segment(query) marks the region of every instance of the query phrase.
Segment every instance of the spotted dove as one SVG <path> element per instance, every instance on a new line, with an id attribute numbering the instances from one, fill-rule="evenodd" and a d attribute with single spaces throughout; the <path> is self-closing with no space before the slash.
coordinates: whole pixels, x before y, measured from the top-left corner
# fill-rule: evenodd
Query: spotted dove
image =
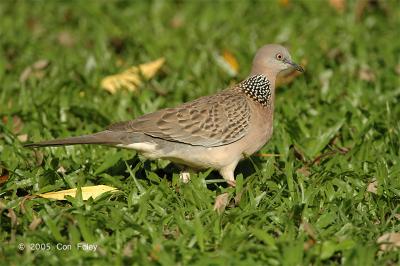
<path id="1" fill-rule="evenodd" d="M 223 178 L 231 185 L 235 185 L 234 171 L 239 161 L 260 149 L 271 137 L 273 130 L 273 119 L 276 77 L 278 73 L 289 68 L 294 68 L 299 71 L 304 71 L 300 66 L 292 62 L 289 52 L 282 45 L 270 44 L 259 49 L 254 58 L 250 75 L 243 81 L 214 95 L 202 97 L 173 108 L 168 108 L 147 114 L 130 121 L 117 123 L 110 126 L 103 131 L 92 134 L 28 144 L 25 146 L 34 147 L 85 144 L 98 144 L 133 149 L 150 159 L 162 158 L 195 169 L 203 169 L 212 168 L 219 171 Z"/>

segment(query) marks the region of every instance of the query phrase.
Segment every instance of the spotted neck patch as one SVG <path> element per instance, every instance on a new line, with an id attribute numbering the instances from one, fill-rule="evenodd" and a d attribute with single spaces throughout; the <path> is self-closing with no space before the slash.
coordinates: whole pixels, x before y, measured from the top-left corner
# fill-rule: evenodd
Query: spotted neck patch
<path id="1" fill-rule="evenodd" d="M 269 106 L 271 103 L 271 87 L 270 89 L 271 84 L 267 77 L 263 75 L 254 75 L 243 81 L 237 86 L 250 97 L 254 100 L 260 103 L 264 106 Z"/>

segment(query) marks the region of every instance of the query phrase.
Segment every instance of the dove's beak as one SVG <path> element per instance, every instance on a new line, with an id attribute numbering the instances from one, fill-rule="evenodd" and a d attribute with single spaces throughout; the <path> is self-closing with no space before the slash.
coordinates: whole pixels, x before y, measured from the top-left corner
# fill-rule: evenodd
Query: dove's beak
<path id="1" fill-rule="evenodd" d="M 284 59 L 284 62 L 290 65 L 295 69 L 300 72 L 304 72 L 304 69 L 299 65 L 287 59 Z"/>

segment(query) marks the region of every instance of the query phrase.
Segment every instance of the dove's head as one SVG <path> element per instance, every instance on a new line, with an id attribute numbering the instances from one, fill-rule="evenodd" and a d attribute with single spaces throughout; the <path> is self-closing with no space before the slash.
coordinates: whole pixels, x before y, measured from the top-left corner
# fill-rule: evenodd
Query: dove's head
<path id="1" fill-rule="evenodd" d="M 280 45 L 274 44 L 270 44 L 262 47 L 258 50 L 254 58 L 252 68 L 251 75 L 263 74 L 271 78 L 275 79 L 276 75 L 280 72 L 287 69 L 292 68 L 296 69 L 297 71 L 304 72 L 303 68 L 299 65 L 293 62 L 289 53 L 287 49 Z"/>

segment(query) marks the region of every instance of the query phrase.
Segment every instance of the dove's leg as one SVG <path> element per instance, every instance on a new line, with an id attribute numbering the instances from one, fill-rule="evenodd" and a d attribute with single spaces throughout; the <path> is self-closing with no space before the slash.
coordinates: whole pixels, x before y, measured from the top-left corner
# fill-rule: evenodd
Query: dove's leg
<path id="1" fill-rule="evenodd" d="M 235 162 L 231 164 L 220 169 L 219 172 L 221 175 L 226 181 L 230 187 L 235 187 L 236 183 L 234 175 L 234 171 L 238 163 L 239 162 Z M 218 213 L 222 213 L 228 204 L 229 202 L 229 193 L 225 192 L 217 196 L 215 200 L 214 207 L 214 211 L 217 211 Z"/>
<path id="2" fill-rule="evenodd" d="M 180 179 L 182 182 L 186 184 L 187 183 L 189 183 L 191 177 L 190 176 L 190 172 L 186 169 L 182 169 L 180 173 Z"/>
<path id="3" fill-rule="evenodd" d="M 179 173 L 180 179 L 181 181 L 186 184 L 189 183 L 189 182 L 191 178 L 191 174 L 196 173 L 196 170 L 193 169 L 187 166 L 180 164 L 176 164 L 180 170 L 180 175 Z"/>
<path id="4" fill-rule="evenodd" d="M 219 172 L 224 179 L 225 179 L 229 186 L 235 187 L 236 185 L 236 183 L 234 175 L 234 171 L 236 167 L 238 162 L 235 162 L 231 164 L 220 169 Z"/>

